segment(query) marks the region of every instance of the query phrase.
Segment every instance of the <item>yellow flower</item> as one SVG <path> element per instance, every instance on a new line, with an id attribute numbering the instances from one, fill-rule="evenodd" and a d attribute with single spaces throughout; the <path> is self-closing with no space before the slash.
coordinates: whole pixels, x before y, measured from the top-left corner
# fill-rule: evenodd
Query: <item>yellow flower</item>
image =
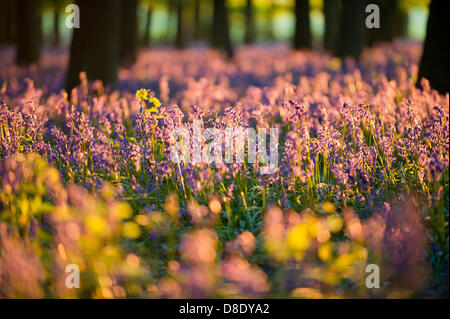
<path id="1" fill-rule="evenodd" d="M 327 217 L 327 225 L 330 231 L 334 233 L 337 232 L 338 232 L 342 229 L 343 225 L 343 222 L 341 218 L 337 215 L 331 215 Z"/>
<path id="2" fill-rule="evenodd" d="M 148 98 L 148 91 L 145 89 L 139 89 L 136 93 L 136 97 L 142 101 L 147 100 Z"/>
<path id="3" fill-rule="evenodd" d="M 335 207 L 331 202 L 326 201 L 324 202 L 323 202 L 321 206 L 322 210 L 327 213 L 330 214 L 334 212 L 335 212 L 336 208 Z"/>
<path id="4" fill-rule="evenodd" d="M 149 99 L 149 103 L 152 103 L 157 110 L 161 105 L 161 102 L 155 97 L 153 97 Z"/>
<path id="5" fill-rule="evenodd" d="M 100 235 L 105 234 L 109 231 L 108 226 L 105 220 L 100 216 L 95 214 L 92 214 L 86 218 L 86 225 L 89 230 L 95 234 L 99 234 Z"/>
<path id="6" fill-rule="evenodd" d="M 132 239 L 135 239 L 140 236 L 140 229 L 138 225 L 136 223 L 132 222 L 126 222 L 123 226 L 122 231 L 125 236 Z"/>
<path id="7" fill-rule="evenodd" d="M 131 207 L 127 204 L 123 202 L 117 202 L 113 204 L 111 208 L 115 209 L 115 211 L 120 219 L 123 220 L 127 219 L 131 217 L 132 213 Z"/>
<path id="8" fill-rule="evenodd" d="M 297 259 L 301 259 L 304 251 L 308 248 L 311 242 L 311 239 L 309 235 L 308 229 L 308 225 L 301 223 L 292 228 L 287 235 L 286 239 L 287 241 L 287 245 L 290 250 Z"/>
<path id="9" fill-rule="evenodd" d="M 330 260 L 332 256 L 332 245 L 329 243 L 324 243 L 326 244 L 322 244 L 318 249 L 318 255 L 321 260 L 326 262 Z"/>
<path id="10" fill-rule="evenodd" d="M 148 98 L 147 94 L 145 99 L 149 101 L 145 103 L 145 107 L 141 107 L 141 112 L 144 117 L 151 115 L 155 116 L 157 118 L 163 118 L 163 115 L 159 113 L 159 107 L 161 106 L 161 102 L 155 97 Z"/>

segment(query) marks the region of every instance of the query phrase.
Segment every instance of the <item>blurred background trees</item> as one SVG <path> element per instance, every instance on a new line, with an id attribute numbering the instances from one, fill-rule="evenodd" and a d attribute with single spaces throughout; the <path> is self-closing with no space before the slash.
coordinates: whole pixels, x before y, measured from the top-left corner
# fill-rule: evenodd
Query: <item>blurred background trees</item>
<path id="1" fill-rule="evenodd" d="M 115 83 L 117 79 L 117 72 L 120 60 L 121 46 L 120 39 L 128 35 L 122 35 L 120 22 L 122 5 L 121 0 L 77 0 L 76 3 L 79 7 L 80 11 L 80 28 L 73 29 L 73 36 L 70 47 L 70 58 L 68 70 L 66 88 L 68 92 L 79 83 L 79 73 L 85 71 L 89 79 L 96 80 L 100 80 L 107 84 Z M 132 32 L 127 27 L 127 31 Z"/>
<path id="2" fill-rule="evenodd" d="M 18 0 L 15 4 L 16 38 L 16 63 L 20 65 L 26 65 L 39 62 L 40 52 L 42 41 L 42 19 L 41 4 L 39 0 Z"/>
<path id="3" fill-rule="evenodd" d="M 145 25 L 142 40 L 141 42 L 144 47 L 149 47 L 151 42 L 150 29 L 152 19 L 153 9 L 153 5 L 151 2 L 147 2 L 147 7 L 145 10 L 146 15 L 145 20 Z"/>
<path id="4" fill-rule="evenodd" d="M 367 29 L 365 26 L 365 18 L 366 14 L 365 12 L 366 2 L 359 0 L 344 0 L 342 3 L 342 11 L 340 23 L 337 51 L 337 55 L 342 58 L 349 56 L 358 59 L 362 51 L 363 45 L 364 34 Z"/>
<path id="5" fill-rule="evenodd" d="M 246 1 L 245 14 L 245 30 L 244 43 L 249 44 L 253 43 L 255 40 L 255 26 L 254 11 L 253 2 L 252 0 L 248 0 Z"/>
<path id="6" fill-rule="evenodd" d="M 436 61 L 448 61 L 448 48 L 437 40 L 436 32 L 445 32 L 441 22 L 433 23 L 432 17 L 443 13 L 435 9 L 428 22 L 428 32 L 426 26 L 430 0 L 235 0 L 113 0 L 118 6 L 118 17 L 103 0 L 97 1 L 96 12 L 88 12 L 91 7 L 82 0 L 74 1 L 87 9 L 81 11 L 82 27 L 78 30 L 70 30 L 65 27 L 65 6 L 73 1 L 66 0 L 0 0 L 0 44 L 16 44 L 16 62 L 26 65 L 38 63 L 40 50 L 44 46 L 70 49 L 71 57 L 67 78 L 68 88 L 78 83 L 78 71 L 84 68 L 88 73 L 88 77 L 101 79 L 108 83 L 115 82 L 118 66 L 130 67 L 136 59 L 140 48 L 162 46 L 168 46 L 180 49 L 195 46 L 216 48 L 233 57 L 235 47 L 243 44 L 288 43 L 296 50 L 313 49 L 324 50 L 340 58 L 351 56 L 358 59 L 364 47 L 370 47 L 378 43 L 391 42 L 397 38 L 407 38 L 417 41 L 425 40 L 426 32 L 425 50 L 420 70 L 419 79 L 423 76 L 430 78 L 444 68 L 436 67 Z M 380 11 L 380 29 L 367 29 L 365 25 L 365 6 L 370 3 L 378 4 Z M 436 46 L 443 46 L 443 50 L 435 50 Z M 433 60 L 436 54 L 444 57 Z"/>
<path id="7" fill-rule="evenodd" d="M 120 25 L 120 60 L 124 65 L 129 66 L 133 64 L 136 61 L 138 44 L 137 23 L 137 10 L 138 0 L 129 0 L 125 1 L 121 0 L 120 14 L 121 12 L 120 20 L 115 22 Z"/>
<path id="8" fill-rule="evenodd" d="M 295 20 L 296 18 L 293 46 L 296 49 L 310 49 L 312 46 L 311 37 L 309 12 L 310 12 L 309 0 L 295 0 Z"/>
<path id="9" fill-rule="evenodd" d="M 60 44 L 60 19 L 61 13 L 63 6 L 63 1 L 57 0 L 53 0 L 52 6 L 53 14 L 53 38 L 52 42 L 53 46 L 58 47 Z"/>
<path id="10" fill-rule="evenodd" d="M 16 0 L 0 0 L 0 4 L 1 8 L 0 13 L 0 44 L 11 44 L 15 42 L 16 34 L 16 29 L 17 27 L 15 22 L 16 12 Z"/>
<path id="11" fill-rule="evenodd" d="M 324 0 L 323 2 L 324 22 L 325 24 L 323 40 L 324 49 L 329 52 L 333 54 L 337 53 L 337 46 L 340 28 L 341 12 L 342 9 L 340 0 Z"/>
<path id="12" fill-rule="evenodd" d="M 185 45 L 184 29 L 182 28 L 184 27 L 183 22 L 183 0 L 174 0 L 175 2 L 177 21 L 177 30 L 176 34 L 175 47 L 178 49 L 183 49 Z"/>
<path id="13" fill-rule="evenodd" d="M 222 49 L 226 52 L 229 57 L 233 57 L 233 48 L 231 42 L 229 26 L 228 12 L 226 7 L 225 0 L 213 0 L 213 17 L 211 37 L 211 43 L 213 47 L 217 48 Z"/>
<path id="14" fill-rule="evenodd" d="M 424 77 L 428 79 L 432 87 L 442 93 L 449 92 L 449 30 L 448 26 L 442 28 L 442 22 L 446 20 L 448 24 L 448 9 L 444 1 L 436 0 L 432 0 L 430 7 L 430 13 L 427 26 L 426 40 L 425 38 L 423 53 L 420 64 L 417 85 L 421 86 L 421 79 Z"/>
<path id="15" fill-rule="evenodd" d="M 380 14 L 380 24 L 383 28 L 376 29 L 376 28 L 367 30 L 365 40 L 367 46 L 373 46 L 377 42 L 382 42 L 386 41 L 389 42 L 393 40 L 395 36 L 395 31 L 396 25 L 395 21 L 399 19 L 401 15 L 398 0 L 374 0 L 369 3 L 373 3 L 379 6 L 380 10 L 384 14 Z"/>

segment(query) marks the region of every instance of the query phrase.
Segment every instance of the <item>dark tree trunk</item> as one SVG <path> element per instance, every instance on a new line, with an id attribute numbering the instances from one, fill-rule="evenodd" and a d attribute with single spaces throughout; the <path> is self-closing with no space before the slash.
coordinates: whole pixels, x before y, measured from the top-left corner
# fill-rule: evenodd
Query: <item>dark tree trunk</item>
<path id="1" fill-rule="evenodd" d="M 175 41 L 175 45 L 176 49 L 183 49 L 184 47 L 183 23 L 183 15 L 182 0 L 177 0 L 176 4 L 177 18 L 177 28 Z"/>
<path id="2" fill-rule="evenodd" d="M 195 40 L 199 40 L 200 36 L 200 0 L 195 0 L 194 7 L 194 38 Z"/>
<path id="3" fill-rule="evenodd" d="M 247 44 L 253 43 L 255 39 L 255 33 L 254 14 L 254 10 L 252 2 L 252 0 L 247 0 L 245 10 L 245 31 L 244 42 Z"/>
<path id="4" fill-rule="evenodd" d="M 120 33 L 120 60 L 123 64 L 127 66 L 132 65 L 136 61 L 137 51 L 137 0 L 121 0 L 121 10 Z"/>
<path id="5" fill-rule="evenodd" d="M 430 5 L 429 16 L 427 24 L 426 38 L 424 43 L 423 54 L 421 59 L 417 81 L 417 86 L 421 87 L 420 79 L 425 78 L 429 80 L 431 87 L 435 89 L 442 94 L 449 92 L 449 44 L 448 40 L 449 36 L 448 19 L 448 10 L 445 1 L 433 0 Z"/>
<path id="6" fill-rule="evenodd" d="M 294 39 L 293 45 L 295 49 L 310 48 L 312 47 L 311 42 L 310 19 L 309 16 L 310 7 L 309 4 L 309 0 L 296 0 L 295 5 L 295 15 L 296 19 Z"/>
<path id="7" fill-rule="evenodd" d="M 41 20 L 40 1 L 36 0 L 19 0 L 16 4 L 17 33 L 17 48 L 16 63 L 22 65 L 27 65 L 39 62 L 42 39 Z"/>
<path id="8" fill-rule="evenodd" d="M 324 44 L 324 49 L 332 54 L 336 54 L 337 50 L 337 46 L 339 35 L 340 21 L 342 12 L 341 11 L 341 5 L 339 0 L 324 0 L 324 13 L 325 21 Z"/>
<path id="9" fill-rule="evenodd" d="M 16 11 L 15 6 L 16 4 L 15 0 L 1 0 L 0 3 L 1 8 L 0 13 L 0 44 L 10 44 L 14 43 L 15 39 L 15 28 L 16 24 L 15 23 Z"/>
<path id="10" fill-rule="evenodd" d="M 339 39 L 338 46 L 338 56 L 342 58 L 347 56 L 351 56 L 358 60 L 363 48 L 364 33 L 365 27 L 365 1 L 359 0 L 346 0 L 342 2 L 342 14 L 341 18 Z"/>
<path id="11" fill-rule="evenodd" d="M 173 35 L 171 26 L 175 23 L 173 21 L 174 19 L 173 14 L 176 9 L 176 0 L 167 0 L 167 12 L 168 16 L 166 34 L 166 39 L 171 39 Z"/>
<path id="12" fill-rule="evenodd" d="M 70 58 L 66 86 L 67 91 L 70 93 L 71 89 L 79 84 L 79 73 L 85 71 L 89 79 L 97 79 L 103 81 L 104 84 L 111 84 L 116 82 L 119 59 L 120 25 L 120 18 L 121 0 L 79 0 L 76 2 L 80 9 L 80 28 L 73 29 L 73 36 L 70 51 Z"/>
<path id="13" fill-rule="evenodd" d="M 41 13 L 43 12 L 39 11 L 38 20 L 38 31 L 39 37 L 40 49 L 43 46 L 44 42 L 44 34 L 42 30 L 43 30 L 43 18 Z"/>
<path id="14" fill-rule="evenodd" d="M 394 38 L 395 32 L 394 34 L 395 28 L 394 30 L 395 24 L 395 12 L 399 4 L 399 0 L 390 0 L 388 1 L 384 0 L 381 9 L 382 10 L 380 13 L 381 23 L 384 23 L 384 27 L 379 29 L 383 31 L 380 34 L 380 42 L 392 42 Z"/>
<path id="15" fill-rule="evenodd" d="M 59 46 L 60 42 L 59 22 L 59 13 L 55 7 L 55 9 L 53 19 L 53 45 L 55 46 Z"/>
<path id="16" fill-rule="evenodd" d="M 365 40 L 366 46 L 372 47 L 375 43 L 382 42 L 390 42 L 394 39 L 395 33 L 395 23 L 396 11 L 398 7 L 398 0 L 374 0 L 370 2 L 379 6 L 380 10 L 380 28 L 366 29 Z"/>
<path id="17" fill-rule="evenodd" d="M 399 6 L 397 6 L 397 7 L 394 14 L 394 38 L 402 37 L 406 37 L 408 32 L 408 13 Z"/>
<path id="18" fill-rule="evenodd" d="M 150 4 L 147 10 L 146 20 L 144 36 L 143 43 L 145 47 L 146 47 L 150 46 L 151 38 L 150 34 L 151 27 L 152 9 L 151 5 Z"/>
<path id="19" fill-rule="evenodd" d="M 226 7 L 225 0 L 214 0 L 213 16 L 212 37 L 212 43 L 213 47 L 217 48 L 222 49 L 226 52 L 229 57 L 233 57 L 233 49 L 231 43 L 229 28 L 228 16 Z"/>
<path id="20" fill-rule="evenodd" d="M 269 5 L 265 14 L 266 34 L 266 36 L 269 41 L 273 41 L 275 37 L 274 35 L 273 28 L 273 19 L 276 5 L 275 7 L 275 4 L 273 0 L 271 0 Z"/>
<path id="21" fill-rule="evenodd" d="M 54 0 L 54 4 L 53 27 L 53 46 L 57 46 L 56 47 L 60 45 L 60 37 L 59 22 L 61 6 L 61 2 L 58 0 Z"/>

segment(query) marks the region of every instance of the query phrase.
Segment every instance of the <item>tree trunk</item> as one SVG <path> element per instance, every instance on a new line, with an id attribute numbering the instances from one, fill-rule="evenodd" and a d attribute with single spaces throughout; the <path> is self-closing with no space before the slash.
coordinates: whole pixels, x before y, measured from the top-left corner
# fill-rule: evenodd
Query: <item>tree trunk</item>
<path id="1" fill-rule="evenodd" d="M 296 0 L 295 5 L 295 15 L 296 19 L 294 39 L 294 44 L 293 42 L 294 49 L 310 48 L 312 47 L 311 42 L 310 19 L 309 16 L 310 7 L 309 4 L 309 0 Z"/>
<path id="2" fill-rule="evenodd" d="M 394 14 L 395 15 L 394 20 L 394 38 L 402 38 L 407 36 L 408 32 L 408 15 L 407 11 L 403 9 L 399 6 L 397 6 L 397 7 Z"/>
<path id="3" fill-rule="evenodd" d="M 129 66 L 133 64 L 136 61 L 137 51 L 137 0 L 121 0 L 121 10 L 120 33 L 120 60 L 124 65 Z"/>
<path id="4" fill-rule="evenodd" d="M 247 44 L 253 43 L 255 39 L 255 35 L 254 14 L 254 10 L 252 2 L 252 0 L 247 0 L 246 4 L 245 13 L 245 31 L 244 42 Z"/>
<path id="5" fill-rule="evenodd" d="M 272 0 L 266 11 L 265 16 L 266 32 L 266 36 L 269 41 L 273 41 L 274 39 L 273 24 L 273 18 L 275 9 L 275 5 L 273 0 Z"/>
<path id="6" fill-rule="evenodd" d="M 39 62 L 42 39 L 41 20 L 40 1 L 36 0 L 19 0 L 16 4 L 16 18 L 19 23 L 17 23 L 17 48 L 16 63 L 22 65 L 28 65 Z"/>
<path id="7" fill-rule="evenodd" d="M 145 29 L 143 43 L 145 47 L 148 47 L 150 45 L 151 39 L 151 27 L 152 9 L 151 5 L 149 5 L 147 11 Z"/>
<path id="8" fill-rule="evenodd" d="M 54 0 L 54 4 L 53 27 L 53 46 L 57 47 L 58 46 L 60 45 L 60 38 L 59 21 L 61 6 L 61 5 L 60 1 L 56 0 Z"/>
<path id="9" fill-rule="evenodd" d="M 177 28 L 175 41 L 175 45 L 176 49 L 183 49 L 184 47 L 183 23 L 183 15 L 182 0 L 177 0 L 176 4 L 177 18 Z"/>
<path id="10" fill-rule="evenodd" d="M 77 0 L 77 4 L 80 10 L 80 28 L 73 29 L 73 36 L 70 51 L 70 58 L 66 86 L 67 91 L 70 93 L 72 88 L 79 84 L 79 73 L 85 71 L 89 79 L 97 79 L 103 81 L 104 84 L 111 84 L 116 82 L 119 59 L 120 23 L 120 18 L 121 0 Z"/>
<path id="11" fill-rule="evenodd" d="M 1 8 L 0 13 L 0 44 L 10 44 L 14 43 L 15 39 L 15 21 L 16 11 L 15 6 L 16 4 L 14 0 L 1 0 L 0 3 Z"/>
<path id="12" fill-rule="evenodd" d="M 382 42 L 392 42 L 394 38 L 395 34 L 395 14 L 397 9 L 399 5 L 398 0 L 374 0 L 370 2 L 379 6 L 380 10 L 380 28 L 366 29 L 365 40 L 365 46 L 372 47 L 375 43 Z"/>
<path id="13" fill-rule="evenodd" d="M 324 13 L 325 21 L 324 44 L 324 49 L 332 54 L 336 54 L 337 50 L 337 46 L 339 35 L 340 21 L 342 12 L 341 11 L 341 5 L 339 0 L 324 0 Z"/>
<path id="14" fill-rule="evenodd" d="M 445 1 L 440 1 L 432 0 L 430 5 L 429 16 L 427 24 L 426 38 L 424 44 L 423 53 L 419 68 L 419 72 L 416 85 L 421 88 L 421 79 L 424 78 L 428 79 L 432 88 L 436 89 L 439 93 L 444 94 L 449 91 L 449 77 L 448 73 L 449 67 L 449 44 L 448 40 L 449 36 L 449 30 L 446 24 L 448 12 Z"/>
<path id="15" fill-rule="evenodd" d="M 176 9 L 176 0 L 167 0 L 167 18 L 166 35 L 165 39 L 171 39 L 173 35 L 171 26 L 174 24 L 173 19 L 174 21 L 173 13 Z M 171 40 L 167 42 L 169 43 Z"/>
<path id="16" fill-rule="evenodd" d="M 338 46 L 338 57 L 344 58 L 347 56 L 352 56 L 357 60 L 362 52 L 365 26 L 365 1 L 359 0 L 346 0 L 342 2 L 342 14 L 341 18 L 339 39 Z"/>
<path id="17" fill-rule="evenodd" d="M 231 59 L 233 55 L 233 49 L 231 43 L 229 28 L 228 16 L 226 7 L 225 0 L 214 0 L 213 16 L 212 37 L 212 45 L 216 48 L 223 49 Z"/>
<path id="18" fill-rule="evenodd" d="M 195 0 L 194 7 L 194 38 L 195 40 L 199 40 L 200 36 L 200 0 Z"/>

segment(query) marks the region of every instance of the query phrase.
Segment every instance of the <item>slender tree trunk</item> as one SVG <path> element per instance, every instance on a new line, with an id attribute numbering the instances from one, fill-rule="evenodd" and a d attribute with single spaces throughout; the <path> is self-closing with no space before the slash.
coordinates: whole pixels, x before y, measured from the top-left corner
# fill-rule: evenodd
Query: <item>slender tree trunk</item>
<path id="1" fill-rule="evenodd" d="M 16 18 L 19 23 L 17 23 L 17 47 L 16 64 L 27 65 L 39 62 L 42 39 L 41 20 L 40 1 L 36 0 L 19 0 L 16 4 Z"/>
<path id="2" fill-rule="evenodd" d="M 152 9 L 151 5 L 149 5 L 147 11 L 145 29 L 143 43 L 145 47 L 146 47 L 150 46 L 151 38 L 151 23 L 152 13 L 153 9 Z"/>
<path id="3" fill-rule="evenodd" d="M 54 0 L 54 4 L 53 27 L 53 46 L 57 46 L 56 47 L 60 45 L 60 37 L 59 22 L 61 6 L 61 2 L 57 0 Z"/>
<path id="4" fill-rule="evenodd" d="M 420 79 L 425 78 L 429 80 L 431 87 L 435 89 L 442 94 L 449 92 L 449 76 L 448 72 L 449 68 L 449 44 L 448 40 L 449 36 L 448 22 L 448 12 L 445 1 L 433 0 L 430 5 L 429 16 L 427 24 L 426 38 L 424 43 L 423 54 L 421 59 L 417 81 L 417 86 L 421 87 Z"/>
<path id="5" fill-rule="evenodd" d="M 324 49 L 332 54 L 336 54 L 337 50 L 337 46 L 339 35 L 340 21 L 342 12 L 341 11 L 341 5 L 339 0 L 324 0 L 324 11 L 325 21 L 324 44 Z"/>
<path id="6" fill-rule="evenodd" d="M 38 28 L 39 38 L 40 47 L 41 49 L 44 44 L 44 40 L 43 25 L 43 20 L 42 13 L 43 12 L 39 11 L 38 20 Z"/>
<path id="7" fill-rule="evenodd" d="M 247 0 L 245 10 L 245 31 L 244 42 L 247 44 L 253 43 L 255 39 L 255 35 L 254 14 L 254 8 L 252 2 L 252 0 Z"/>
<path id="8" fill-rule="evenodd" d="M 310 20 L 309 15 L 310 8 L 309 4 L 309 0 L 296 0 L 295 5 L 295 15 L 296 19 L 294 39 L 293 45 L 295 49 L 310 48 L 312 47 L 311 40 Z"/>
<path id="9" fill-rule="evenodd" d="M 199 40 L 200 36 L 200 0 L 195 0 L 194 7 L 194 38 L 195 40 Z"/>
<path id="10" fill-rule="evenodd" d="M 273 24 L 272 26 L 273 20 L 273 18 L 275 9 L 275 5 L 273 0 L 271 0 L 267 10 L 265 14 L 266 24 L 266 35 L 270 42 L 274 40 Z"/>
<path id="11" fill-rule="evenodd" d="M 408 32 L 408 13 L 404 9 L 399 6 L 397 6 L 397 7 L 394 14 L 394 38 L 399 38 L 406 37 Z"/>
<path id="12" fill-rule="evenodd" d="M 120 33 L 120 61 L 127 66 L 132 65 L 136 61 L 137 51 L 137 0 L 121 0 L 121 10 Z"/>
<path id="13" fill-rule="evenodd" d="M 55 46 L 59 46 L 60 42 L 59 22 L 59 13 L 56 8 L 54 12 L 53 23 L 53 45 Z"/>
<path id="14" fill-rule="evenodd" d="M 9 24 L 8 17 L 9 19 L 9 13 L 6 8 L 6 5 L 8 5 L 8 1 L 2 0 L 0 2 L 0 6 L 4 7 L 0 11 L 0 44 L 10 43 L 9 39 L 10 33 L 8 28 Z"/>
<path id="15" fill-rule="evenodd" d="M 398 0 L 373 0 L 370 2 L 379 6 L 380 10 L 380 28 L 366 29 L 365 38 L 365 45 L 371 47 L 376 43 L 381 42 L 392 42 L 394 38 L 395 34 L 395 13 L 399 5 Z"/>
<path id="16" fill-rule="evenodd" d="M 16 11 L 15 4 L 16 6 L 15 0 L 1 0 L 0 3 L 1 8 L 0 13 L 0 44 L 10 44 L 14 43 L 15 39 L 15 23 Z"/>
<path id="17" fill-rule="evenodd" d="M 183 15 L 182 0 L 177 0 L 176 4 L 177 18 L 177 28 L 175 41 L 175 45 L 176 49 L 182 49 L 184 48 L 184 44 L 183 23 Z"/>
<path id="18" fill-rule="evenodd" d="M 399 0 L 392 0 L 388 1 L 384 1 L 383 5 L 384 11 L 384 15 L 382 12 L 381 17 L 381 23 L 384 23 L 384 28 L 380 28 L 379 30 L 383 30 L 380 35 L 380 41 L 388 42 L 392 42 L 394 38 L 395 14 L 395 12 L 399 4 Z"/>
<path id="19" fill-rule="evenodd" d="M 358 59 L 362 51 L 363 47 L 365 24 L 365 1 L 359 0 L 346 0 L 342 2 L 342 10 L 343 10 L 341 18 L 339 39 L 338 46 L 338 56 L 342 58 L 347 56 L 351 56 Z"/>
<path id="20" fill-rule="evenodd" d="M 111 84 L 116 82 L 119 59 L 120 25 L 120 20 L 121 0 L 79 0 L 76 2 L 80 9 L 80 28 L 73 29 L 73 36 L 70 51 L 70 59 L 67 77 L 66 88 L 69 93 L 75 86 L 79 84 L 79 73 L 85 71 L 89 79 L 97 79 L 103 81 L 104 84 Z"/>
<path id="21" fill-rule="evenodd" d="M 174 2 L 178 0 L 167 0 L 167 20 L 166 39 L 171 39 L 172 37 L 172 30 L 171 26 L 173 25 L 173 21 L 174 19 L 173 14 L 176 9 L 176 2 Z"/>
<path id="22" fill-rule="evenodd" d="M 225 3 L 225 0 L 214 0 L 213 16 L 212 37 L 212 43 L 213 47 L 223 49 L 231 59 L 233 55 L 233 49 L 231 43 L 227 10 Z"/>

